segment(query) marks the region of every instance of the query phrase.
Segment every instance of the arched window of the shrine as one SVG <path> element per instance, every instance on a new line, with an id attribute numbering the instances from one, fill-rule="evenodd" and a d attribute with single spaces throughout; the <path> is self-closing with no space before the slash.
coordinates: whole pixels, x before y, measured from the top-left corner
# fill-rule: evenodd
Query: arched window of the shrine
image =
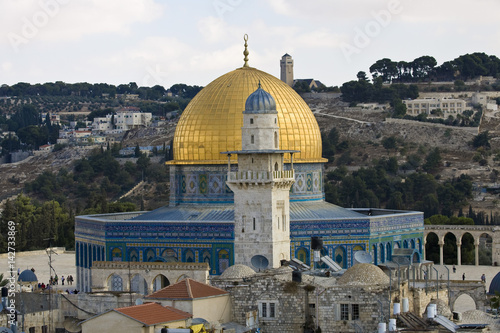
<path id="1" fill-rule="evenodd" d="M 113 248 L 111 252 L 112 256 L 112 261 L 122 261 L 122 252 L 121 248 L 117 247 L 115 248 Z"/>
<path id="2" fill-rule="evenodd" d="M 306 248 L 300 247 L 296 252 L 296 258 L 301 261 L 307 265 L 311 264 L 310 263 L 309 252 Z"/>
<path id="3" fill-rule="evenodd" d="M 385 254 L 385 248 L 384 244 L 380 244 L 379 246 L 380 252 L 379 250 L 380 254 L 380 262 L 383 263 L 386 261 Z"/>
<path id="4" fill-rule="evenodd" d="M 168 248 L 166 248 L 162 253 L 161 257 L 167 262 L 178 262 L 177 253 L 174 249 Z"/>
<path id="5" fill-rule="evenodd" d="M 392 244 L 388 243 L 386 245 L 386 258 L 389 262 L 391 260 L 392 256 L 392 250 L 391 245 Z"/>
<path id="6" fill-rule="evenodd" d="M 187 249 L 184 253 L 184 262 L 195 262 L 195 256 L 194 252 L 190 249 Z"/>
<path id="7" fill-rule="evenodd" d="M 278 147 L 278 133 L 276 132 L 274 132 L 274 145 L 277 150 Z"/>
<path id="8" fill-rule="evenodd" d="M 138 262 L 139 260 L 139 258 L 138 251 L 134 248 L 130 249 L 129 248 L 128 255 L 128 261 L 133 262 Z"/>
<path id="9" fill-rule="evenodd" d="M 220 250 L 218 254 L 218 273 L 220 274 L 224 272 L 229 266 L 229 253 L 228 251 L 223 249 L 224 250 Z"/>
<path id="10" fill-rule="evenodd" d="M 204 251 L 202 255 L 203 261 L 204 262 L 208 263 L 210 266 L 211 255 L 209 251 Z"/>
<path id="11" fill-rule="evenodd" d="M 372 246 L 371 252 L 373 259 L 373 263 L 376 265 L 378 265 L 379 261 L 377 247 L 374 243 Z"/>
<path id="12" fill-rule="evenodd" d="M 342 267 L 340 268 L 347 268 L 347 264 L 346 251 L 344 247 L 343 246 L 339 246 L 335 249 L 334 254 L 334 258 L 333 258 L 338 265 Z"/>
<path id="13" fill-rule="evenodd" d="M 146 261 L 149 262 L 153 261 L 155 259 L 156 255 L 154 250 L 153 249 L 149 249 L 145 251 L 146 255 Z"/>
<path id="14" fill-rule="evenodd" d="M 276 162 L 274 167 L 275 171 L 279 171 L 279 166 L 277 162 Z"/>

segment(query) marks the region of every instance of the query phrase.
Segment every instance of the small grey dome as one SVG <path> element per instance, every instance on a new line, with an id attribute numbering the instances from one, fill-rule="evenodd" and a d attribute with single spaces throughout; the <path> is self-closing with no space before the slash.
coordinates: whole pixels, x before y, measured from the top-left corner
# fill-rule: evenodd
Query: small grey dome
<path id="1" fill-rule="evenodd" d="M 341 277 L 337 279 L 338 284 L 343 285 L 385 285 L 390 283 L 390 278 L 378 267 L 372 264 L 366 263 L 361 263 L 353 266 L 348 269 Z"/>
<path id="2" fill-rule="evenodd" d="M 244 113 L 256 113 L 275 114 L 277 113 L 276 108 L 276 102 L 271 94 L 262 89 L 259 82 L 259 88 L 249 96 L 246 101 L 245 105 L 245 109 Z"/>
<path id="3" fill-rule="evenodd" d="M 19 277 L 18 278 L 18 282 L 28 283 L 32 282 L 36 282 L 38 281 L 37 277 L 33 271 L 27 269 L 20 273 Z"/>
<path id="4" fill-rule="evenodd" d="M 227 268 L 220 276 L 220 279 L 225 279 L 229 280 L 240 279 L 251 276 L 255 274 L 254 270 L 248 266 L 240 264 L 236 264 Z"/>

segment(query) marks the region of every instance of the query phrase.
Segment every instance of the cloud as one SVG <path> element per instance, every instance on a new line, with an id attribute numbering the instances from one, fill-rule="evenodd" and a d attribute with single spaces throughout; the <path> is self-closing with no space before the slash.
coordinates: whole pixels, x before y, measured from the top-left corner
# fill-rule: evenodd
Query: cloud
<path id="1" fill-rule="evenodd" d="M 147 23 L 159 18 L 162 14 L 164 6 L 157 3 L 153 0 L 108 0 L 104 1 L 98 0 L 24 0 L 22 1 L 3 1 L 0 16 L 0 30 L 11 36 L 16 35 L 27 40 L 36 39 L 47 41 L 58 41 L 76 40 L 86 36 L 107 33 L 113 33 L 126 34 L 131 31 L 133 24 L 143 22 Z M 6 38 L 1 40 L 5 42 Z"/>

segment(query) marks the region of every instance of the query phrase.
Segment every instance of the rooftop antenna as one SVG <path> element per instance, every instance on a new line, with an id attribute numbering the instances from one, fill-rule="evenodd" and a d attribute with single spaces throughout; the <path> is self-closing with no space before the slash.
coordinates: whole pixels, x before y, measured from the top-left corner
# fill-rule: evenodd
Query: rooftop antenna
<path id="1" fill-rule="evenodd" d="M 52 237 L 50 238 L 46 238 L 42 240 L 47 241 L 49 242 L 48 247 L 46 250 L 47 254 L 49 258 L 49 276 L 52 276 L 52 272 L 54 272 L 54 278 L 56 274 L 56 272 L 52 265 L 52 255 L 53 253 L 57 255 L 59 255 L 54 251 L 52 250 L 51 241 L 55 239 Z M 53 320 L 52 311 L 52 287 L 50 284 L 50 280 L 49 283 L 49 289 L 48 287 L 49 295 L 49 320 L 48 331 L 51 332 L 52 320 Z"/>

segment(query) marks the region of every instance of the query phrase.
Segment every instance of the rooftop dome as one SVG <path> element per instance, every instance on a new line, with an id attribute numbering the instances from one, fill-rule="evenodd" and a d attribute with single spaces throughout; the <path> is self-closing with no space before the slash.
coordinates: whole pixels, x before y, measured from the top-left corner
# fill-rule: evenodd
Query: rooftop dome
<path id="1" fill-rule="evenodd" d="M 36 282 L 38 281 L 37 277 L 33 271 L 27 269 L 23 271 L 22 271 L 19 276 L 18 278 L 18 282 L 23 283 L 27 283 Z"/>
<path id="2" fill-rule="evenodd" d="M 220 279 L 225 279 L 229 280 L 240 279 L 251 276 L 255 274 L 254 270 L 248 266 L 240 264 L 236 264 L 227 268 L 220 276 Z"/>
<path id="3" fill-rule="evenodd" d="M 279 147 L 284 150 L 297 150 L 301 152 L 294 154 L 294 163 L 303 163 L 326 162 L 321 156 L 322 152 L 321 135 L 316 119 L 306 103 L 290 86 L 273 76 L 257 69 L 244 66 L 219 77 L 209 84 L 194 97 L 183 112 L 176 128 L 173 144 L 174 160 L 168 164 L 227 164 L 227 156 L 219 153 L 226 151 L 236 151 L 242 149 L 241 130 L 246 99 L 253 93 L 260 82 L 265 89 L 274 99 L 278 116 L 278 124 L 280 128 L 280 138 Z M 237 161 L 236 155 L 231 157 L 233 163 Z"/>
<path id="4" fill-rule="evenodd" d="M 500 293 L 500 272 L 495 275 L 490 284 L 488 294 L 494 295 L 496 291 Z"/>
<path id="5" fill-rule="evenodd" d="M 380 285 L 389 284 L 390 280 L 388 276 L 378 267 L 372 264 L 366 263 L 361 263 L 353 266 L 346 270 L 346 271 L 341 277 L 337 279 L 338 284 L 343 285 L 358 285 L 362 286 L 367 285 Z"/>
<path id="6" fill-rule="evenodd" d="M 263 90 L 259 81 L 259 86 L 257 90 L 250 95 L 247 99 L 245 103 L 245 109 L 244 113 L 265 113 L 267 114 L 272 113 L 277 114 L 276 107 L 276 103 L 273 97 L 267 91 Z"/>
<path id="7" fill-rule="evenodd" d="M 437 315 L 438 314 L 448 318 L 452 318 L 452 314 L 453 315 L 447 303 L 441 299 L 433 299 L 428 303 L 431 304 L 436 304 Z M 425 314 L 427 314 L 427 309 L 429 308 L 426 308 Z"/>

